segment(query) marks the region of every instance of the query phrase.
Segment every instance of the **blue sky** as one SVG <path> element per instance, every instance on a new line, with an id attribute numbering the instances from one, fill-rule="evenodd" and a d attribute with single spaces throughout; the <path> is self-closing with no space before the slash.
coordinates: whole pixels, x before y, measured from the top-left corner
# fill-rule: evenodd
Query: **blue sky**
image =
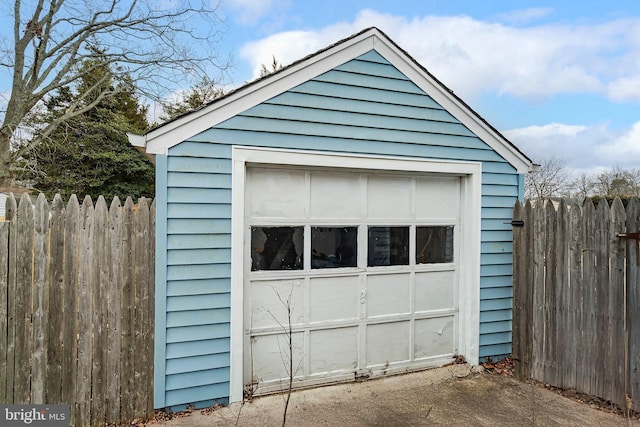
<path id="1" fill-rule="evenodd" d="M 222 45 L 233 55 L 234 65 L 227 76 L 232 87 L 257 77 L 261 64 L 269 64 L 273 55 L 284 65 L 370 26 L 378 27 L 535 160 L 552 157 L 564 159 L 575 172 L 593 172 L 618 165 L 625 168 L 640 168 L 640 2 L 635 0 L 583 1 L 483 1 L 429 0 L 363 1 L 223 0 L 220 10 L 226 28 Z"/>

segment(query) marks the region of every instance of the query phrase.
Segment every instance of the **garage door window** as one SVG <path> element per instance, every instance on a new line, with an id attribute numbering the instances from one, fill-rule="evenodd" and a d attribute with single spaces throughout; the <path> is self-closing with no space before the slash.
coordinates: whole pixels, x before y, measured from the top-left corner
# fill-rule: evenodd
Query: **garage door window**
<path id="1" fill-rule="evenodd" d="M 303 226 L 291 227 L 258 227 L 251 227 L 251 239 L 252 271 L 265 270 L 301 270 L 303 266 L 304 230 Z"/>
<path id="2" fill-rule="evenodd" d="M 372 267 L 378 266 L 409 265 L 409 227 L 380 227 L 376 226 L 368 228 L 368 266 Z"/>
<path id="3" fill-rule="evenodd" d="M 416 228 L 416 264 L 441 263 L 449 263 L 453 262 L 453 226 L 420 226 Z"/>
<path id="4" fill-rule="evenodd" d="M 357 267 L 357 227 L 311 227 L 311 267 L 314 269 L 348 267 Z"/>

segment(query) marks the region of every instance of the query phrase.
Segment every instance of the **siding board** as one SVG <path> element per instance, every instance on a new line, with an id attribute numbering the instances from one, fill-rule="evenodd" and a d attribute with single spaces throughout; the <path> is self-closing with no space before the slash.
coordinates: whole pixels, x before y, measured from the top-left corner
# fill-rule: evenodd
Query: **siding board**
<path id="1" fill-rule="evenodd" d="M 279 105 L 295 107 L 306 108 L 311 105 L 316 110 L 324 110 L 340 112 L 347 112 L 369 114 L 385 117 L 400 117 L 442 122 L 459 123 L 451 114 L 439 107 L 437 108 L 398 105 L 391 108 L 387 105 L 376 102 L 348 99 L 342 100 L 338 105 L 334 98 L 319 94 L 296 93 L 286 92 L 271 99 L 262 105 Z"/>
<path id="2" fill-rule="evenodd" d="M 292 93 L 322 94 L 337 99 L 353 99 L 367 101 L 380 102 L 390 105 L 403 105 L 432 108 L 441 108 L 438 104 L 429 97 L 422 94 L 398 93 L 392 91 L 365 87 L 345 86 L 331 82 L 315 81 L 309 81 L 291 90 Z"/>
<path id="3" fill-rule="evenodd" d="M 215 323 L 226 323 L 229 321 L 230 309 L 210 309 L 206 310 L 185 311 L 177 312 L 167 312 L 167 328 L 193 325 L 205 325 Z"/>
<path id="4" fill-rule="evenodd" d="M 171 375 L 167 376 L 167 390 L 175 390 L 184 389 L 196 386 L 208 385 L 210 382 L 210 378 L 224 378 L 229 376 L 229 368 L 223 368 L 211 369 L 178 375 Z"/>
<path id="5" fill-rule="evenodd" d="M 230 263 L 221 263 L 219 264 L 211 264 L 187 266 L 183 265 L 171 265 L 167 267 L 167 280 L 185 280 L 198 279 L 221 278 L 230 278 Z"/>
<path id="6" fill-rule="evenodd" d="M 167 358 L 172 359 L 193 356 L 203 355 L 217 353 L 227 353 L 229 346 L 229 338 L 219 338 L 219 339 L 174 343 L 167 344 Z"/>
<path id="7" fill-rule="evenodd" d="M 335 136 L 344 135 L 341 126 L 353 126 L 368 129 L 380 129 L 384 130 L 389 129 L 396 131 L 402 130 L 403 132 L 440 133 L 450 135 L 473 137 L 475 142 L 474 146 L 478 145 L 475 135 L 462 124 L 445 121 L 427 121 L 422 117 L 418 118 L 396 117 L 385 115 L 375 115 L 370 113 L 360 113 L 341 111 L 321 110 L 314 108 L 293 107 L 270 104 L 264 104 L 254 107 L 242 115 L 246 117 L 267 120 L 272 123 L 272 118 L 279 121 L 273 125 L 278 126 L 292 122 L 291 127 L 302 124 L 298 122 L 335 125 Z M 235 117 L 227 121 L 224 127 L 233 128 L 238 125 Z M 265 130 L 259 126 L 248 125 L 243 127 Z M 278 128 L 279 132 L 287 132 L 286 128 Z M 311 133 L 303 128 L 302 133 Z M 386 139 L 383 134 L 376 137 Z"/>
<path id="8" fill-rule="evenodd" d="M 167 263 L 169 265 L 208 264 L 214 262 L 227 262 L 230 258 L 230 248 L 223 248 L 221 249 L 196 249 L 172 250 L 168 252 Z"/>
<path id="9" fill-rule="evenodd" d="M 173 296 L 167 298 L 167 312 L 197 310 L 211 308 L 225 308 L 230 306 L 230 294 L 226 293 L 215 293 L 213 294 L 204 294 L 184 296 Z"/>
<path id="10" fill-rule="evenodd" d="M 231 189 L 207 188 L 168 188 L 168 203 L 186 203 L 199 204 L 214 203 L 231 204 Z"/>
<path id="11" fill-rule="evenodd" d="M 424 98 L 426 96 L 422 90 L 410 80 L 391 79 L 372 75 L 358 74 L 340 71 L 336 70 L 332 70 L 319 76 L 313 80 L 316 82 L 324 82 L 339 85 L 344 88 L 354 87 L 372 89 L 382 88 L 386 91 L 391 91 L 394 95 L 401 94 L 417 95 Z"/>
<path id="12" fill-rule="evenodd" d="M 198 407 L 197 402 L 203 401 L 202 396 L 211 396 L 211 398 L 204 401 L 208 402 L 216 399 L 225 400 L 229 394 L 229 382 L 224 382 L 209 385 L 169 391 L 166 392 L 166 398 L 167 406 L 171 407 L 188 402 L 193 402 L 194 406 Z"/>
<path id="13" fill-rule="evenodd" d="M 166 374 L 170 375 L 191 372 L 195 372 L 229 366 L 229 352 L 225 353 L 221 353 L 209 354 L 201 356 L 194 356 L 167 360 L 167 365 Z"/>
<path id="14" fill-rule="evenodd" d="M 231 188 L 231 174 L 225 174 L 202 173 L 184 172 L 175 172 L 175 171 L 168 174 L 167 184 L 169 188 L 174 187 L 203 188 Z"/>
<path id="15" fill-rule="evenodd" d="M 273 148 L 289 148 L 293 146 L 297 149 L 318 150 L 349 153 L 417 157 L 470 161 L 501 161 L 500 155 L 479 144 L 476 150 L 462 145 L 461 138 L 467 142 L 476 140 L 475 138 L 454 136 L 441 134 L 431 134 L 427 136 L 409 132 L 395 141 L 379 141 L 377 132 L 368 132 L 373 139 L 363 138 L 363 134 L 357 133 L 350 139 L 335 137 L 325 137 L 317 135 L 263 132 L 248 130 L 216 128 L 203 132 L 207 135 L 201 135 L 197 138 L 209 138 L 226 141 L 230 144 L 248 146 L 259 146 Z M 172 173 L 170 179 L 171 186 L 186 186 L 184 179 L 205 179 L 205 176 L 178 176 L 172 177 L 178 173 Z M 224 186 L 224 182 L 216 183 L 216 188 L 230 188 L 230 186 Z M 194 187 L 206 187 L 206 183 L 202 182 Z M 274 125 L 274 129 L 278 132 L 284 130 Z M 344 127 L 350 130 L 355 128 Z"/>
<path id="16" fill-rule="evenodd" d="M 230 323 L 218 323 L 220 324 L 199 325 L 195 326 L 191 325 L 186 327 L 179 327 L 169 328 L 167 331 L 167 343 L 172 343 L 194 341 L 198 341 L 217 338 L 224 338 L 229 337 L 230 329 Z"/>

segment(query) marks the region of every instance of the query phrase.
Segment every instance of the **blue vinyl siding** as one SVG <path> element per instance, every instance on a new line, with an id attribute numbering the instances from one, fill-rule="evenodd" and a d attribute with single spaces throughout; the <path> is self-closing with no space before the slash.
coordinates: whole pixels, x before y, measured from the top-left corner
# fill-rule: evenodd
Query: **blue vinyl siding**
<path id="1" fill-rule="evenodd" d="M 212 401 L 226 401 L 229 391 L 229 352 L 231 232 L 231 145 L 237 145 L 349 153 L 479 161 L 483 161 L 482 190 L 480 357 L 492 357 L 509 353 L 511 340 L 512 268 L 512 237 L 510 224 L 512 207 L 521 192 L 521 181 L 513 167 L 377 53 L 372 51 L 364 55 L 241 113 L 171 148 L 165 162 L 166 174 L 165 187 L 157 187 L 167 220 L 163 230 L 164 269 L 160 277 L 166 313 L 156 337 L 164 346 L 155 356 L 165 358 L 159 363 L 161 380 L 156 382 L 156 395 L 163 394 L 156 405 L 179 408 L 186 404 L 202 405 Z"/>

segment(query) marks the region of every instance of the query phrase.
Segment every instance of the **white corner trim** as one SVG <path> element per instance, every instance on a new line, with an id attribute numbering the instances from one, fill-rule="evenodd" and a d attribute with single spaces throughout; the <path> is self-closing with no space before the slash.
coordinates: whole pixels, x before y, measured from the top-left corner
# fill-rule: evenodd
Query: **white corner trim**
<path id="1" fill-rule="evenodd" d="M 459 266 L 460 275 L 458 296 L 460 315 L 458 338 L 459 353 L 464 354 L 469 363 L 477 365 L 479 361 L 479 338 L 481 207 L 482 164 L 478 162 L 362 155 L 233 146 L 232 151 L 231 291 L 231 313 L 230 402 L 243 401 L 244 337 L 244 285 L 245 183 L 247 166 L 265 164 L 273 165 L 339 168 L 354 170 L 379 170 L 388 171 L 454 174 L 462 177 L 460 222 L 461 226 L 460 247 L 471 248 Z"/>

